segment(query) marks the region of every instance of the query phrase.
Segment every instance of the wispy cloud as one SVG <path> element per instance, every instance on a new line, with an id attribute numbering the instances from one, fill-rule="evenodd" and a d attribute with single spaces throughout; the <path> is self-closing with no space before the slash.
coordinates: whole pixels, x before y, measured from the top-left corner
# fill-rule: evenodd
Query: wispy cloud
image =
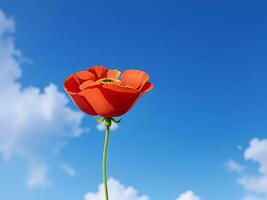
<path id="1" fill-rule="evenodd" d="M 249 194 L 247 195 L 243 198 L 240 200 L 266 200 L 266 198 L 262 196 L 256 195 L 258 194 L 254 194 L 252 195 Z"/>
<path id="2" fill-rule="evenodd" d="M 48 172 L 48 167 L 45 165 L 37 164 L 35 164 L 31 166 L 29 171 L 29 175 L 26 183 L 28 188 L 41 187 L 43 188 L 51 184 L 51 182 L 48 177 L 47 170 Z"/>
<path id="3" fill-rule="evenodd" d="M 67 139 L 73 137 L 77 137 L 85 131 L 81 126 L 83 115 L 79 112 L 75 111 L 68 107 L 68 99 L 63 93 L 59 92 L 57 86 L 51 83 L 43 89 L 36 87 L 24 87 L 18 80 L 22 75 L 22 68 L 23 58 L 20 51 L 15 46 L 13 34 L 15 30 L 15 23 L 13 19 L 8 17 L 0 9 L 0 89 L 5 92 L 1 94 L 0 103 L 0 153 L 5 159 L 10 159 L 16 156 L 23 158 L 29 163 L 40 157 L 45 160 L 47 156 L 53 153 L 59 147 L 66 143 Z M 45 175 L 49 169 L 44 167 L 36 167 L 31 169 L 32 171 L 30 178 L 27 182 L 27 186 L 31 188 L 37 186 L 46 187 L 46 182 Z"/>
<path id="4" fill-rule="evenodd" d="M 242 165 L 231 159 L 229 160 L 225 163 L 225 164 L 227 168 L 231 171 L 239 173 L 242 173 L 244 171 L 245 167 Z"/>
<path id="5" fill-rule="evenodd" d="M 3 36 L 5 33 L 10 32 L 14 32 L 15 30 L 15 23 L 13 19 L 12 18 L 8 18 L 4 15 L 6 14 L 1 10 L 0 11 L 0 36 Z"/>
<path id="6" fill-rule="evenodd" d="M 66 163 L 61 163 L 61 167 L 64 172 L 68 175 L 71 176 L 75 176 L 76 175 L 76 171 L 73 167 Z"/>

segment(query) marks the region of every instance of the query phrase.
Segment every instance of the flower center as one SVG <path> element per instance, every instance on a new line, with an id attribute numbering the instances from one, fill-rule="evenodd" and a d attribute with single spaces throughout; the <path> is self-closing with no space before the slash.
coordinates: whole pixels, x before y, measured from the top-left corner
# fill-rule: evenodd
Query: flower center
<path id="1" fill-rule="evenodd" d="M 120 81 L 115 79 L 109 78 L 103 78 L 98 80 L 95 82 L 102 84 L 112 84 L 116 82 L 118 82 Z"/>

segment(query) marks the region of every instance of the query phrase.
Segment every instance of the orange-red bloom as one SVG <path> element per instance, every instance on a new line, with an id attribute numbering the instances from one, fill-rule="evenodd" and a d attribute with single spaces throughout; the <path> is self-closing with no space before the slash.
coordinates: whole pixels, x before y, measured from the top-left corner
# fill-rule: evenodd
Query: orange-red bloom
<path id="1" fill-rule="evenodd" d="M 74 103 L 85 113 L 91 115 L 99 115 L 105 117 L 115 117 L 120 116 L 126 113 L 137 101 L 141 96 L 152 89 L 153 85 L 149 82 L 148 83 L 149 78 L 148 74 L 142 71 L 138 70 L 126 70 L 121 75 L 120 71 L 108 69 L 103 66 L 95 66 L 84 71 L 80 71 L 70 76 L 66 79 L 64 83 L 64 87 L 65 91 L 69 94 Z"/>

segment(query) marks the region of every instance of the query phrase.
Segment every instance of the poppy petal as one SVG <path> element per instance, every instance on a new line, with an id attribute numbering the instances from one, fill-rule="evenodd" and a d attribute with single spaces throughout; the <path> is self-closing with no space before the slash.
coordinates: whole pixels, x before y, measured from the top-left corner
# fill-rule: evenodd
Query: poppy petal
<path id="1" fill-rule="evenodd" d="M 75 76 L 76 75 L 72 75 L 70 76 L 65 80 L 64 85 L 64 90 L 68 93 L 76 93 L 80 92 L 79 85 L 80 85 L 79 82 Z"/>
<path id="2" fill-rule="evenodd" d="M 137 89 L 144 84 L 149 80 L 149 78 L 148 74 L 142 71 L 138 70 L 127 70 L 122 73 L 121 78 L 122 81 L 121 85 L 126 86 L 130 86 Z"/>
<path id="3" fill-rule="evenodd" d="M 72 100 L 76 105 L 81 110 L 85 113 L 89 115 L 91 115 L 96 116 L 97 114 L 92 107 L 86 100 L 84 97 L 78 94 L 70 94 L 70 96 Z"/>
<path id="4" fill-rule="evenodd" d="M 120 116 L 126 113 L 132 106 L 135 102 L 138 96 L 139 96 L 139 92 L 138 91 L 131 88 L 117 86 L 115 85 L 100 85 L 96 87 L 89 88 L 79 93 L 90 103 L 90 105 L 94 108 L 95 112 L 104 117 L 113 117 Z"/>
<path id="5" fill-rule="evenodd" d="M 153 89 L 153 84 L 149 82 L 145 82 L 147 83 L 141 88 L 140 93 L 141 95 L 144 94 Z"/>
<path id="6" fill-rule="evenodd" d="M 76 77 L 83 81 L 90 80 L 95 80 L 95 76 L 92 72 L 86 71 L 80 71 L 78 72 L 74 75 L 78 76 Z"/>
<path id="7" fill-rule="evenodd" d="M 106 78 L 107 77 L 107 73 L 108 69 L 106 67 L 102 66 L 95 66 L 93 67 L 88 69 L 88 71 L 92 73 L 96 76 L 96 80 L 103 78 Z"/>
<path id="8" fill-rule="evenodd" d="M 97 83 L 96 82 L 91 80 L 88 80 L 84 82 L 80 85 L 80 90 L 84 90 L 88 88 L 99 84 Z"/>
<path id="9" fill-rule="evenodd" d="M 131 93 L 136 93 L 139 91 L 134 88 L 127 86 L 122 86 L 118 84 L 120 83 L 116 84 L 116 83 L 114 84 L 110 84 L 102 85 L 103 88 L 119 92 L 123 92 L 128 93 L 126 92 Z"/>
<path id="10" fill-rule="evenodd" d="M 107 78 L 118 79 L 121 73 L 119 70 L 108 70 L 107 74 Z"/>

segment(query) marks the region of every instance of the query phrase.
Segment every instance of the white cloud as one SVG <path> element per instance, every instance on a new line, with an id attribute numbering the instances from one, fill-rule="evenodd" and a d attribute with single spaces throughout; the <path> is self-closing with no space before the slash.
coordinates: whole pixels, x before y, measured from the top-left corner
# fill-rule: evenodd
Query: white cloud
<path id="1" fill-rule="evenodd" d="M 245 151 L 244 158 L 247 160 L 251 160 L 258 163 L 259 165 L 259 173 L 256 175 L 245 175 L 239 179 L 239 183 L 246 189 L 249 191 L 261 194 L 265 194 L 267 200 L 267 139 L 260 140 L 256 138 L 256 139 L 251 140 L 250 145 Z"/>
<path id="2" fill-rule="evenodd" d="M 239 183 L 247 190 L 252 192 L 259 193 L 267 194 L 267 179 L 266 175 L 252 176 L 245 176 L 245 175 L 239 179 Z"/>
<path id="3" fill-rule="evenodd" d="M 180 195 L 176 200 L 201 200 L 199 196 L 198 198 L 198 196 L 194 194 L 195 193 L 190 190 L 189 190 L 185 192 Z"/>
<path id="4" fill-rule="evenodd" d="M 245 151 L 245 152 L 244 156 L 246 160 L 251 160 L 259 163 L 260 165 L 259 172 L 266 175 L 267 173 L 267 139 L 263 139 L 261 140 L 257 138 L 251 140 L 250 145 Z M 266 186 L 266 192 L 267 190 L 267 184 Z"/>
<path id="5" fill-rule="evenodd" d="M 267 200 L 265 197 L 254 194 L 255 195 L 247 195 L 243 198 L 241 199 L 244 200 Z"/>
<path id="6" fill-rule="evenodd" d="M 139 195 L 137 190 L 131 186 L 127 187 L 122 184 L 118 181 L 113 178 L 110 178 L 108 181 L 109 194 L 110 200 L 149 200 L 149 197 L 145 195 L 141 196 Z M 98 188 L 98 191 L 95 193 L 90 192 L 85 195 L 85 200 L 103 200 L 104 198 L 104 187 L 102 183 Z"/>
<path id="7" fill-rule="evenodd" d="M 6 17 L 3 11 L 1 9 L 0 11 L 0 36 L 1 36 L 8 31 L 11 32 L 13 32 L 15 29 L 15 24 L 13 19 L 11 18 L 6 18 Z"/>
<path id="8" fill-rule="evenodd" d="M 243 166 L 235 161 L 231 159 L 226 162 L 226 166 L 229 170 L 234 172 L 241 173 L 244 171 L 244 166 Z"/>
<path id="9" fill-rule="evenodd" d="M 96 128 L 97 126 L 97 130 L 101 131 L 105 131 L 106 129 L 105 124 L 104 126 L 104 122 L 97 124 Z M 119 128 L 119 124 L 117 123 L 112 123 L 112 124 L 110 128 L 111 131 L 113 131 Z"/>
<path id="10" fill-rule="evenodd" d="M 257 138 L 250 140 L 250 143 L 249 147 L 245 149 L 244 155 L 244 159 L 248 161 L 252 161 L 258 164 L 259 168 L 258 167 L 258 172 L 255 174 L 244 174 L 244 171 L 238 179 L 238 183 L 245 189 L 246 193 L 245 198 L 244 196 L 242 200 L 267 200 L 267 139 L 263 139 L 261 140 Z M 239 168 L 240 167 L 236 166 L 235 167 L 238 172 Z"/>
<path id="11" fill-rule="evenodd" d="M 30 173 L 27 180 L 27 187 L 30 188 L 37 187 L 41 187 L 43 188 L 51 184 L 50 180 L 48 178 L 47 173 L 48 167 L 46 165 L 42 165 L 38 164 L 39 165 L 35 165 L 31 166 Z"/>
<path id="12" fill-rule="evenodd" d="M 76 172 L 74 168 L 68 164 L 66 163 L 62 163 L 61 166 L 62 170 L 68 175 L 71 176 L 75 176 L 76 174 Z"/>
<path id="13" fill-rule="evenodd" d="M 40 157 L 44 160 L 49 155 L 56 151 L 65 144 L 67 139 L 71 137 L 77 137 L 85 130 L 81 127 L 81 123 L 83 116 L 80 112 L 70 109 L 67 105 L 69 101 L 65 94 L 58 91 L 57 86 L 51 83 L 43 89 L 36 87 L 24 87 L 18 80 L 22 75 L 22 66 L 23 58 L 20 52 L 15 46 L 13 35 L 15 28 L 15 23 L 13 19 L 6 17 L 4 13 L 0 10 L 0 91 L 2 91 L 0 101 L 0 154 L 5 158 L 12 158 L 18 156 L 30 162 Z M 37 178 L 30 178 L 26 185 L 33 187 L 37 185 L 46 186 L 43 181 L 47 170 L 38 167 L 39 171 L 32 168 L 32 176 Z M 36 184 L 37 180 L 39 176 L 40 184 Z"/>

